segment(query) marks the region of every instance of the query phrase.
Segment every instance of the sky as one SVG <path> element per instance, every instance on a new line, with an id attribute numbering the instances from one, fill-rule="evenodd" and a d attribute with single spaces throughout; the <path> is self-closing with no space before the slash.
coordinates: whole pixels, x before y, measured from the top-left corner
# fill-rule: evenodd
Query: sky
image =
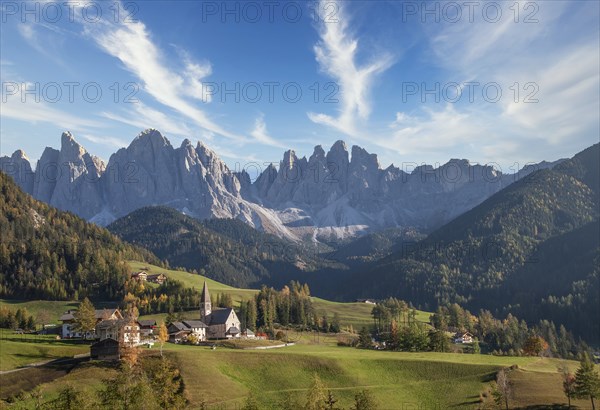
<path id="1" fill-rule="evenodd" d="M 311 155 L 316 144 L 327 150 L 337 139 L 378 154 L 381 166 L 414 167 L 413 163 L 444 164 L 451 158 L 465 158 L 474 163 L 491 164 L 504 172 L 512 172 L 528 163 L 568 157 L 597 142 L 600 134 L 600 3 L 596 1 L 328 1 L 103 1 L 99 2 L 1 1 L 0 56 L 1 97 L 0 112 L 0 151 L 3 156 L 22 148 L 31 160 L 37 160 L 46 146 L 60 147 L 60 134 L 68 129 L 89 152 L 107 161 L 113 152 L 128 145 L 144 128 L 158 128 L 177 148 L 185 138 L 206 143 L 234 170 L 280 162 L 284 151 L 293 148 L 299 157 Z"/>

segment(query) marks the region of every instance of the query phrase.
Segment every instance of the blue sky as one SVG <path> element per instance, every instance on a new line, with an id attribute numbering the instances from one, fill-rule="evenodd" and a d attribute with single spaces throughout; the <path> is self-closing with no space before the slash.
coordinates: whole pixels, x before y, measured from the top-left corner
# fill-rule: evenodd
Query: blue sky
<path id="1" fill-rule="evenodd" d="M 466 158 L 476 163 L 495 163 L 506 173 L 530 161 L 551 160 L 571 155 L 599 140 L 600 3 L 593 1 L 452 2 L 344 1 L 313 2 L 157 1 L 131 2 L 2 2 L 0 53 L 2 91 L 0 135 L 3 156 L 21 148 L 35 161 L 46 146 L 59 147 L 61 131 L 70 130 L 88 151 L 106 160 L 145 128 L 158 128 L 177 147 L 184 138 L 204 141 L 235 169 L 251 162 L 278 162 L 286 148 L 309 157 L 317 143 L 327 149 L 339 138 L 378 154 L 381 165 L 412 163 L 444 163 L 451 158 Z"/>

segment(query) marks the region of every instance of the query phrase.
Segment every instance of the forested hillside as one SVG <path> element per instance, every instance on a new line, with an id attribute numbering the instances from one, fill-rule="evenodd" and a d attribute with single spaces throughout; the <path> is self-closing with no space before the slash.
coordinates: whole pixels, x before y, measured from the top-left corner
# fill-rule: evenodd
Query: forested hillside
<path id="1" fill-rule="evenodd" d="M 264 283 L 281 286 L 292 278 L 301 277 L 304 273 L 336 265 L 334 263 L 318 257 L 315 252 L 271 235 L 260 232 L 237 220 L 231 219 L 216 219 L 200 221 L 167 207 L 146 207 L 133 212 L 108 226 L 109 230 L 124 240 L 150 250 L 174 267 L 183 267 L 229 285 L 240 287 L 258 287 Z"/>
<path id="2" fill-rule="evenodd" d="M 86 296 L 107 299 L 121 299 L 123 295 L 123 286 L 130 273 L 125 261 L 129 259 L 144 260 L 149 262 L 158 263 L 156 257 L 149 252 L 124 243 L 108 231 L 67 212 L 63 212 L 34 199 L 17 187 L 11 178 L 0 172 L 0 295 L 7 298 L 69 300 L 82 298 Z"/>
<path id="3" fill-rule="evenodd" d="M 422 308 L 431 309 L 437 305 L 457 302 L 472 309 L 487 308 L 494 309 L 497 313 L 518 312 L 519 316 L 532 320 L 547 319 L 561 323 L 589 340 L 597 341 L 599 336 L 598 287 L 599 234 L 598 219 L 598 174 L 599 147 L 595 145 L 553 169 L 535 172 L 496 194 L 478 206 L 434 232 L 424 240 L 377 262 L 372 268 L 356 271 L 344 286 L 346 297 L 380 297 L 393 295 L 411 301 Z"/>

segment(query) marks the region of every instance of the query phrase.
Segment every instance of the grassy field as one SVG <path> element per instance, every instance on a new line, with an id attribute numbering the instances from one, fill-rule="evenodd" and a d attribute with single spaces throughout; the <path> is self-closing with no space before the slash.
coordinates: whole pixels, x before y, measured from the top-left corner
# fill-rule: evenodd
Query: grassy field
<path id="1" fill-rule="evenodd" d="M 204 281 L 207 281 L 211 294 L 214 296 L 219 293 L 230 294 L 236 305 L 241 300 L 247 300 L 254 296 L 258 291 L 254 289 L 238 289 L 199 275 L 181 271 L 164 269 L 153 265 L 132 261 L 128 262 L 134 271 L 143 269 L 152 274 L 163 273 L 168 277 L 182 282 L 186 287 L 190 287 L 198 289 L 202 288 Z M 330 318 L 336 312 L 340 317 L 342 326 L 353 326 L 355 329 L 372 324 L 371 311 L 374 305 L 363 303 L 344 303 L 328 301 L 317 297 L 312 297 L 313 305 L 318 313 L 326 312 Z M 424 322 L 429 322 L 430 312 L 417 311 L 417 319 Z M 158 314 L 145 317 L 160 320 L 164 320 L 166 314 Z M 193 310 L 185 314 L 191 317 L 198 317 Z"/>
<path id="2" fill-rule="evenodd" d="M 219 293 L 230 294 L 236 306 L 242 300 L 250 300 L 258 291 L 254 289 L 241 289 L 232 287 L 202 276 L 181 271 L 165 269 L 149 264 L 133 261 L 129 261 L 132 271 L 145 270 L 151 274 L 163 273 L 168 277 L 180 281 L 187 287 L 201 289 L 206 280 L 213 298 Z M 331 318 L 336 312 L 339 316 L 343 327 L 351 326 L 358 331 L 362 326 L 368 326 L 373 323 L 371 313 L 373 305 L 364 303 L 344 303 L 328 301 L 317 297 L 312 297 L 313 306 L 320 315 L 326 313 Z M 35 317 L 39 311 L 44 310 L 50 313 L 52 323 L 59 323 L 58 319 L 63 312 L 70 309 L 76 309 L 79 303 L 78 301 L 29 301 L 0 299 L 0 306 L 6 306 L 14 309 L 25 308 Z M 417 311 L 417 319 L 423 322 L 429 322 L 430 312 Z M 160 321 L 166 319 L 166 314 L 155 314 L 142 317 L 146 319 L 155 319 Z M 196 311 L 189 311 L 184 314 L 188 318 L 199 318 L 199 310 Z M 104 303 L 95 301 L 96 308 L 100 308 L 104 306 L 114 306 L 115 302 L 108 302 Z"/>
<path id="3" fill-rule="evenodd" d="M 186 396 L 190 402 L 190 408 L 198 408 L 203 401 L 208 403 L 210 409 L 238 409 L 250 392 L 255 393 L 264 408 L 273 408 L 287 397 L 295 401 L 301 409 L 314 374 L 318 374 L 339 401 L 338 408 L 350 408 L 355 392 L 366 389 L 372 393 L 382 409 L 424 408 L 480 408 L 480 394 L 485 392 L 498 369 L 515 365 L 519 367 L 510 373 L 515 386 L 511 409 L 565 403 L 557 368 L 563 361 L 554 359 L 443 353 L 409 353 L 367 350 L 336 346 L 336 337 L 331 335 L 321 336 L 317 339 L 314 334 L 306 333 L 299 336 L 296 345 L 271 350 L 245 350 L 222 347 L 213 350 L 209 347 L 165 344 L 165 354 L 176 362 L 184 379 Z M 34 368 L 3 375 L 3 384 L 13 392 L 20 386 L 26 387 L 30 380 L 38 380 L 48 398 L 54 397 L 61 388 L 69 384 L 89 394 L 100 388 L 102 379 L 114 374 L 115 368 L 100 362 L 90 362 L 78 365 L 68 371 L 49 368 Z M 31 342 L 25 341 L 13 341 L 19 351 L 24 351 Z M 577 408 L 590 408 L 586 401 L 578 401 Z M 158 354 L 158 349 L 143 349 L 144 354 Z M 61 349 L 61 342 L 47 341 L 48 345 L 56 344 L 56 349 Z M 573 371 L 577 368 L 577 362 L 567 362 Z"/>
<path id="4" fill-rule="evenodd" d="M 252 297 L 257 291 L 253 289 L 241 289 L 232 287 L 213 280 L 207 277 L 182 271 L 166 269 L 145 263 L 134 261 L 128 261 L 129 264 L 133 271 L 145 270 L 150 274 L 164 273 L 167 277 L 180 281 L 187 287 L 193 288 L 201 290 L 205 280 L 207 283 L 212 296 L 218 293 L 225 293 L 231 295 L 235 303 L 239 302 L 241 300 L 247 300 Z"/>
<path id="5" fill-rule="evenodd" d="M 38 313 L 43 310 L 48 312 L 53 323 L 58 323 L 58 318 L 66 311 L 70 309 L 77 309 L 79 302 L 75 301 L 32 301 L 14 300 L 0 299 L 0 306 L 4 306 L 14 310 L 26 308 L 31 315 L 35 318 Z"/>
<path id="6" fill-rule="evenodd" d="M 40 362 L 65 357 L 72 357 L 77 354 L 85 353 L 89 353 L 89 346 L 71 341 L 57 341 L 55 336 L 22 335 L 16 334 L 13 331 L 5 329 L 0 329 L 0 371 L 11 370 L 27 364 Z"/>
<path id="7" fill-rule="evenodd" d="M 252 345 L 247 343 L 234 349 L 221 346 L 214 350 L 209 347 L 165 344 L 165 353 L 177 363 L 185 382 L 185 393 L 190 402 L 190 408 L 198 408 L 204 400 L 211 409 L 238 409 L 250 392 L 255 393 L 264 408 L 273 408 L 285 398 L 296 402 L 295 407 L 302 408 L 308 388 L 314 375 L 318 374 L 339 401 L 338 408 L 350 408 L 355 393 L 365 388 L 374 395 L 382 409 L 427 408 L 492 408 L 489 387 L 498 369 L 515 365 L 519 366 L 509 374 L 515 385 L 511 408 L 547 408 L 565 403 L 557 368 L 563 361 L 551 359 L 446 353 L 408 353 L 366 350 L 338 346 L 335 335 L 310 332 L 292 332 L 288 335 L 297 345 L 267 350 L 244 350 L 238 348 Z M 48 398 L 54 397 L 61 388 L 69 384 L 91 395 L 101 386 L 101 380 L 114 374 L 115 368 L 98 361 L 74 365 L 67 369 L 49 366 L 36 367 L 2 375 L 4 388 L 12 395 L 40 384 Z M 8 370 L 31 363 L 88 352 L 89 347 L 71 342 L 54 340 L 52 336 L 37 337 L 2 331 L 0 335 L 0 370 Z M 145 269 L 150 273 L 163 273 L 199 290 L 206 279 L 213 294 L 228 293 L 237 301 L 250 299 L 258 291 L 251 289 L 237 289 L 194 274 L 160 268 L 132 261 L 133 270 Z M 372 323 L 371 313 L 372 305 L 361 303 L 337 303 L 314 297 L 313 302 L 318 313 L 339 314 L 343 326 L 351 325 L 356 329 Z M 15 301 L 1 300 L 1 304 L 26 308 L 33 314 L 46 309 L 57 319 L 62 312 L 77 306 L 75 302 Z M 429 313 L 417 311 L 417 319 L 429 322 Z M 576 408 L 589 409 L 588 401 L 579 401 Z M 144 354 L 157 354 L 159 349 L 144 349 Z M 184 313 L 191 318 L 199 315 L 198 310 Z M 146 317 L 164 319 L 165 313 Z M 574 372 L 578 364 L 570 361 L 569 365 Z"/>

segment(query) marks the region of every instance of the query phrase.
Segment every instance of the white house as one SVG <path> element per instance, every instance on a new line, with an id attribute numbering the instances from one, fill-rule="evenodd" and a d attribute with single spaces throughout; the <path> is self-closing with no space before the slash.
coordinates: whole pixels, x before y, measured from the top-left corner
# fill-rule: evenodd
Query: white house
<path id="1" fill-rule="evenodd" d="M 140 327 L 137 322 L 125 319 L 107 319 L 109 320 L 104 320 L 98 323 L 96 327 L 96 334 L 100 341 L 107 339 L 111 339 L 119 341 L 129 345 L 140 345 Z"/>
<path id="2" fill-rule="evenodd" d="M 80 338 L 85 336 L 87 338 L 93 338 L 96 336 L 93 332 L 89 332 L 85 335 L 80 332 L 75 330 L 75 316 L 76 310 L 67 310 L 59 319 L 62 323 L 61 334 L 63 338 Z M 119 309 L 115 308 L 116 309 L 96 309 L 95 312 L 96 324 L 103 320 L 114 319 L 124 319 Z"/>
<path id="3" fill-rule="evenodd" d="M 457 333 L 455 336 L 454 343 L 460 344 L 473 343 L 473 336 L 471 333 L 467 332 L 465 333 Z"/>
<path id="4" fill-rule="evenodd" d="M 179 343 L 187 340 L 190 335 L 194 335 L 198 341 L 205 341 L 207 337 L 206 334 L 207 325 L 201 321 L 197 320 L 183 320 L 185 321 L 171 323 L 168 328 L 169 338 L 173 343 Z"/>

